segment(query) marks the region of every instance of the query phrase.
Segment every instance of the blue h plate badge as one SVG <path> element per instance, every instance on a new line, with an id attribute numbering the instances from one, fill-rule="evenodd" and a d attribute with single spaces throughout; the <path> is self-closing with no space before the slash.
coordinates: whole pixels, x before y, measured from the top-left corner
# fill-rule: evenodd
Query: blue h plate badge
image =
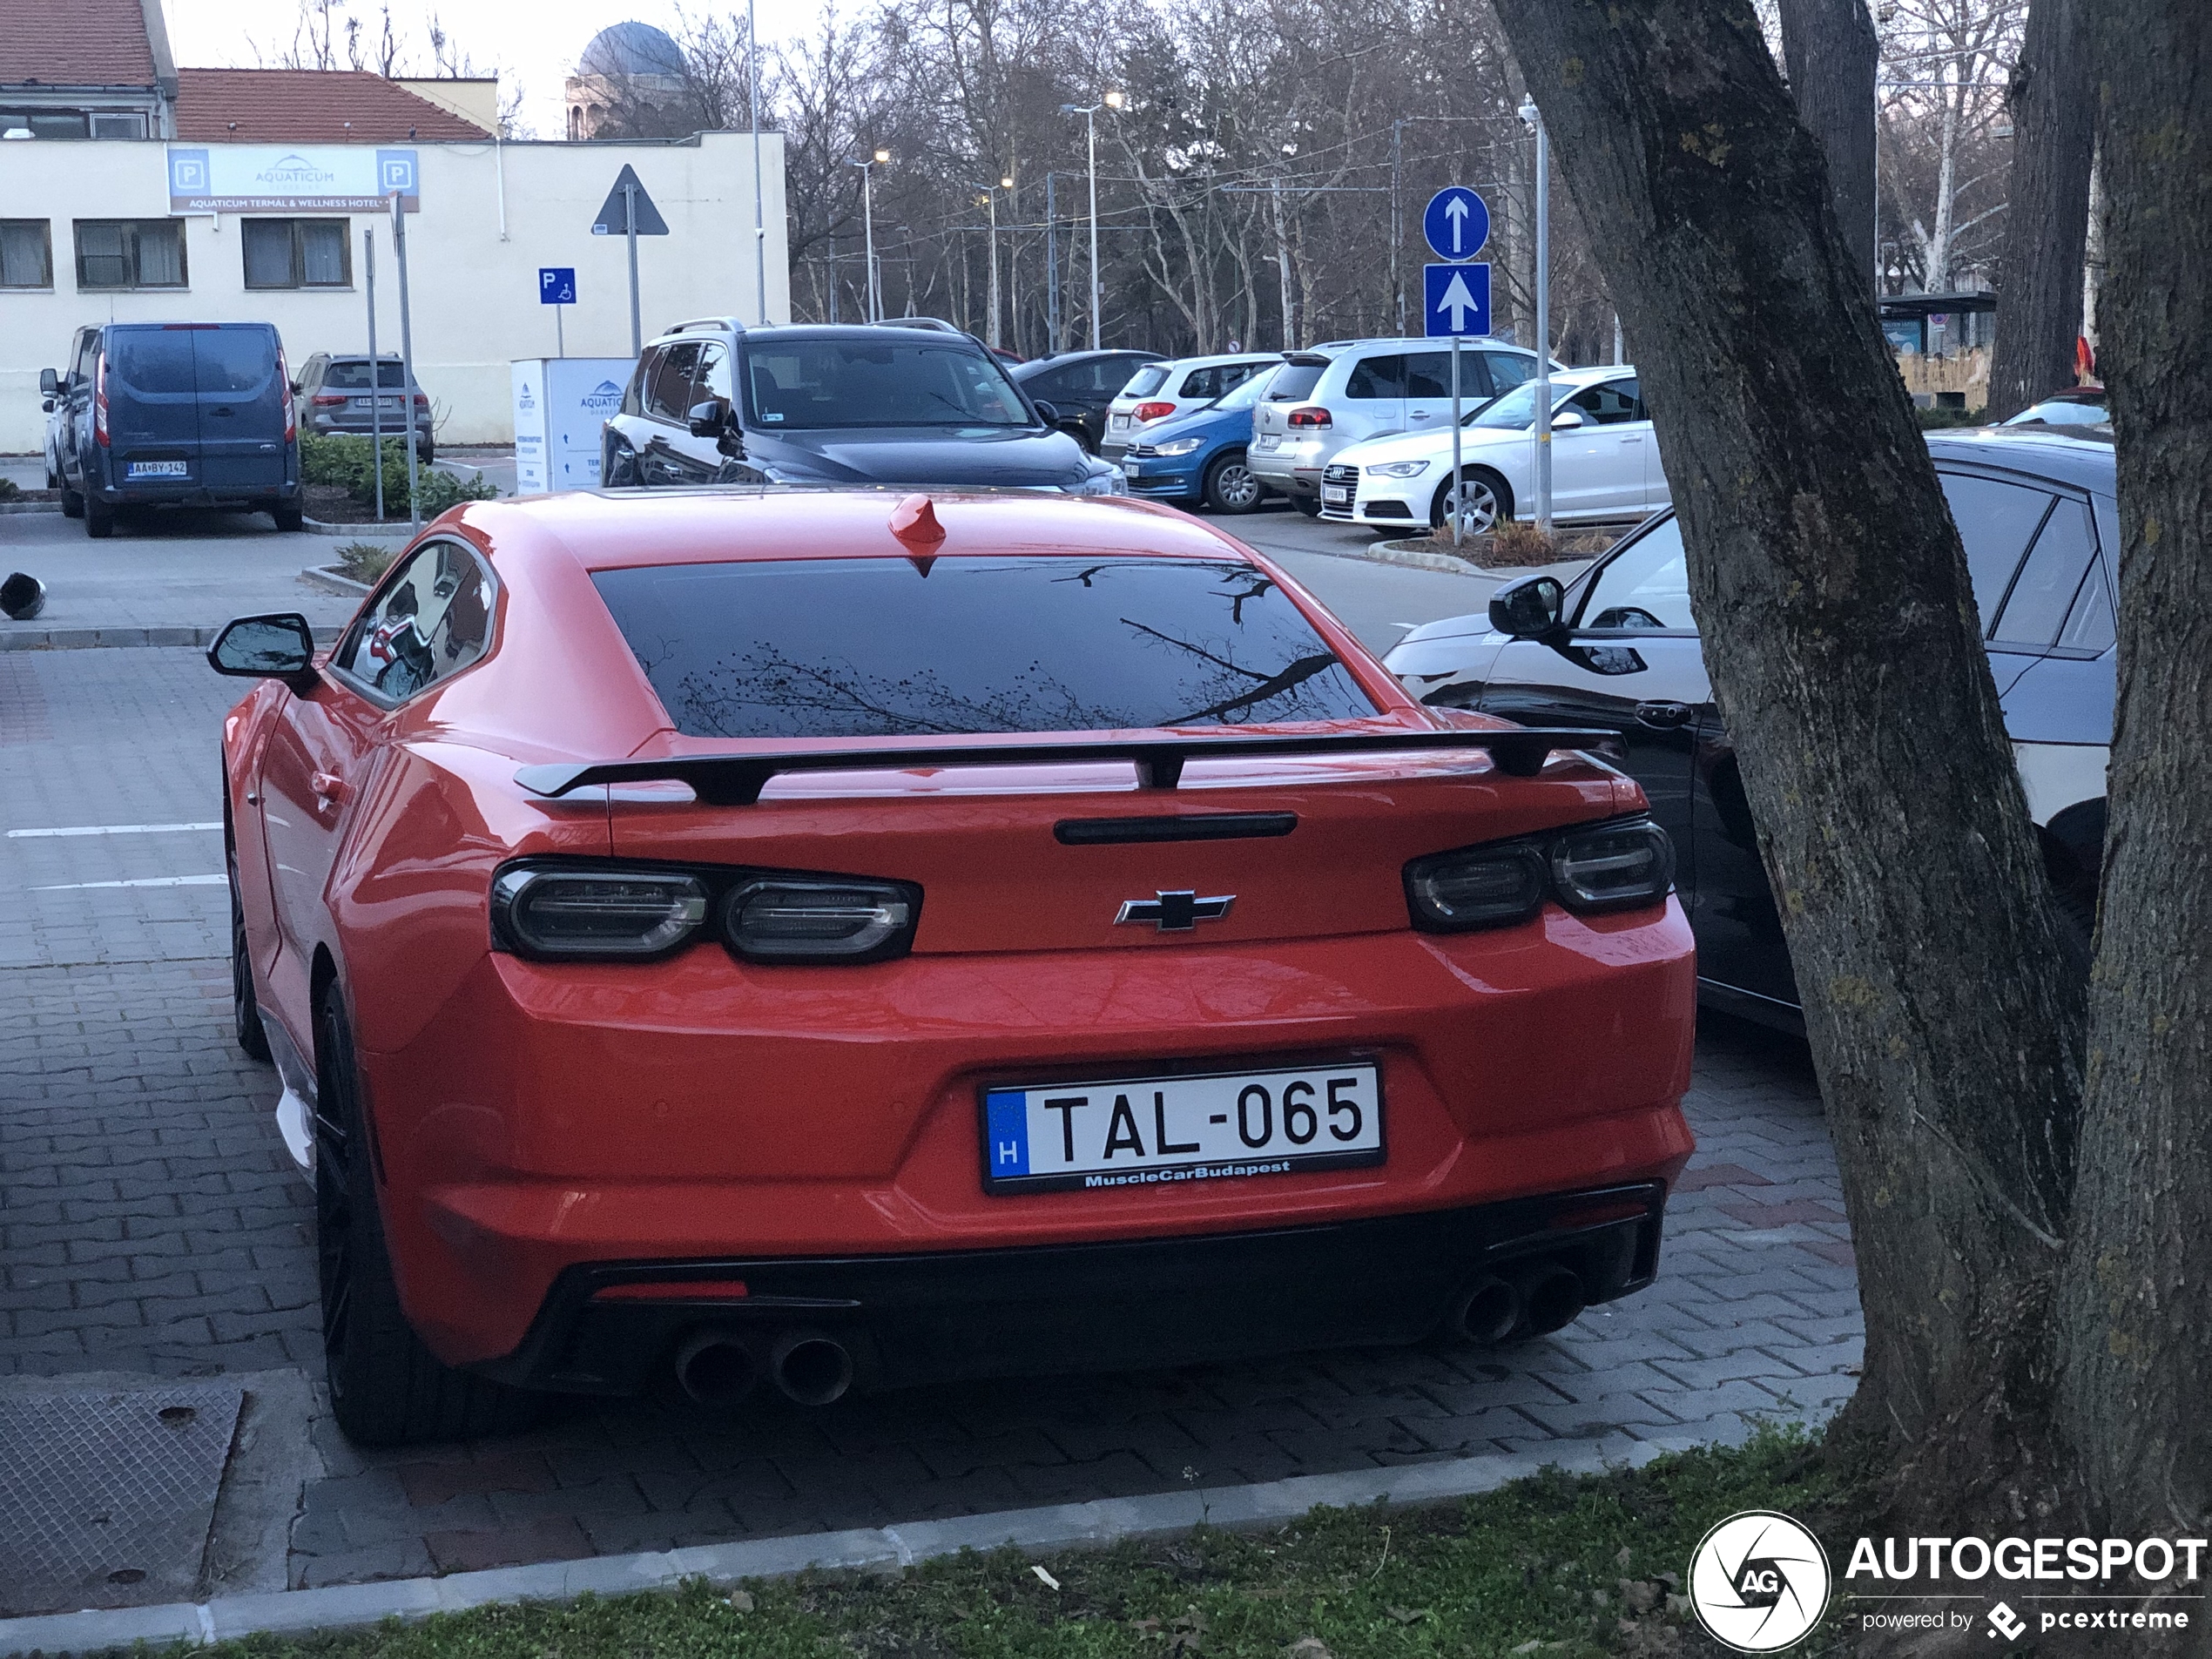
<path id="1" fill-rule="evenodd" d="M 1024 1177 L 1029 1174 L 1027 1093 L 1022 1090 L 995 1090 L 986 1094 L 986 1160 L 988 1171 L 993 1179 Z"/>

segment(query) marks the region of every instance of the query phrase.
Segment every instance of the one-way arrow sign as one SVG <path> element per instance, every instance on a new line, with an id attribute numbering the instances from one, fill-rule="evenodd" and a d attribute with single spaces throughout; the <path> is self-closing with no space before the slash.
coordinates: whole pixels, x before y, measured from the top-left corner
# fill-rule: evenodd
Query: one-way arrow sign
<path id="1" fill-rule="evenodd" d="M 671 231 L 631 166 L 625 164 L 590 230 L 593 235 L 626 235 L 631 230 L 630 205 L 634 203 L 636 216 L 635 232 L 639 235 L 668 235 Z"/>
<path id="2" fill-rule="evenodd" d="M 1489 234 L 1491 220 L 1487 204 L 1478 193 L 1464 186 L 1450 185 L 1434 193 L 1423 212 L 1424 235 L 1439 260 L 1470 260 L 1480 251 Z"/>
<path id="3" fill-rule="evenodd" d="M 1487 262 L 1469 263 L 1432 263 L 1425 266 L 1426 334 L 1428 337 L 1482 336 L 1491 332 L 1491 266 Z"/>

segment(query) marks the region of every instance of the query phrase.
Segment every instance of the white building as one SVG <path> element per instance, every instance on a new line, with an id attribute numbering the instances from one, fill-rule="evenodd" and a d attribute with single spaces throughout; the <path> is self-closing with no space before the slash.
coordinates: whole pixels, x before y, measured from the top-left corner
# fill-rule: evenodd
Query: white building
<path id="1" fill-rule="evenodd" d="M 398 81 L 361 71 L 167 69 L 145 26 L 158 0 L 0 0 L 0 133 L 19 104 L 40 112 L 34 137 L 0 140 L 0 452 L 37 452 L 43 442 L 38 370 L 59 367 L 75 327 L 112 320 L 267 320 L 277 325 L 294 369 L 314 353 L 367 348 L 366 280 L 373 233 L 380 352 L 400 348 L 397 288 L 386 192 L 399 190 L 405 209 L 415 373 L 435 408 L 442 444 L 511 441 L 509 361 L 555 354 L 556 309 L 539 301 L 540 268 L 573 267 L 578 300 L 561 315 L 569 354 L 629 357 L 631 339 L 625 239 L 590 230 L 624 165 L 633 167 L 671 233 L 637 239 L 644 332 L 702 314 L 789 318 L 780 137 L 761 138 L 766 292 L 756 282 L 754 162 L 748 135 L 714 132 L 673 142 L 501 142 L 495 137 L 496 87 L 491 81 Z M 147 137 L 91 137 L 91 111 L 130 107 L 134 87 Z M 91 71 L 81 38 L 90 12 L 96 38 L 125 42 L 106 79 Z M 87 119 L 81 135 L 68 119 L 72 95 Z"/>

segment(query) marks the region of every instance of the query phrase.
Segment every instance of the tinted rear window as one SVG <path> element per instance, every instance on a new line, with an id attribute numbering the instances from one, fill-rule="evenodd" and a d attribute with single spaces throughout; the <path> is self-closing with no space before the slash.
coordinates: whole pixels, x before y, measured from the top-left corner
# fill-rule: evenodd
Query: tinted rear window
<path id="1" fill-rule="evenodd" d="M 366 361 L 349 362 L 333 362 L 328 368 L 322 384 L 332 390 L 365 390 L 370 387 L 369 365 Z M 404 386 L 404 365 L 396 362 L 381 364 L 380 384 L 384 388 L 399 388 Z"/>
<path id="2" fill-rule="evenodd" d="M 1296 400 L 1309 395 L 1327 366 L 1286 363 L 1276 372 L 1266 390 L 1266 400 L 1271 402 Z"/>
<path id="3" fill-rule="evenodd" d="M 914 736 L 1251 724 L 1369 717 L 1377 708 L 1298 610 L 1263 573 L 1244 563 L 1120 558 L 941 556 L 926 575 L 907 558 L 861 558 L 648 567 L 595 572 L 597 588 L 678 729 L 688 736 L 738 738 Z"/>
<path id="4" fill-rule="evenodd" d="M 128 329 L 116 331 L 111 346 L 111 372 L 132 388 L 148 393 L 190 393 L 194 388 L 192 330 Z"/>
<path id="5" fill-rule="evenodd" d="M 259 391 L 274 371 L 275 343 L 265 328 L 224 328 L 190 330 L 196 360 L 198 389 L 204 393 L 236 393 Z"/>

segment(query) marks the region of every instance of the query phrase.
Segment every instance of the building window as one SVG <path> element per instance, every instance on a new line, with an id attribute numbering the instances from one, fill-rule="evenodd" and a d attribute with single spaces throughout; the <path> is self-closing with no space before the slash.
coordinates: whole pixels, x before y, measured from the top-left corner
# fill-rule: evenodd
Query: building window
<path id="1" fill-rule="evenodd" d="M 88 136 L 88 117 L 83 111 L 35 109 L 30 110 L 0 111 L 0 136 L 24 133 L 37 139 L 85 139 Z"/>
<path id="2" fill-rule="evenodd" d="M 241 220 L 246 287 L 250 289 L 344 288 L 350 284 L 349 220 L 268 219 Z"/>
<path id="3" fill-rule="evenodd" d="M 93 111 L 90 116 L 91 136 L 94 139 L 114 140 L 144 140 L 148 136 L 146 115 L 141 111 Z"/>
<path id="4" fill-rule="evenodd" d="M 80 220 L 75 222 L 78 285 L 85 289 L 180 288 L 186 286 L 184 226 L 181 219 Z"/>
<path id="5" fill-rule="evenodd" d="M 50 222 L 41 219 L 0 219 L 0 288 L 47 288 L 52 286 Z"/>

